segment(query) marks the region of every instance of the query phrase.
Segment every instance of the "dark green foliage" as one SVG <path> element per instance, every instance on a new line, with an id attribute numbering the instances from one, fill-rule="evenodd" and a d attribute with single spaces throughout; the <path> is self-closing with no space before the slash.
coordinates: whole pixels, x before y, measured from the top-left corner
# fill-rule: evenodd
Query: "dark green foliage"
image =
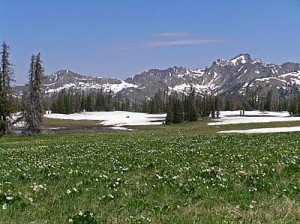
<path id="1" fill-rule="evenodd" d="M 28 91 L 26 96 L 25 113 L 25 120 L 27 124 L 26 128 L 28 133 L 33 134 L 41 132 L 41 128 L 43 111 L 43 107 L 42 88 L 41 83 L 42 85 L 42 81 L 44 74 L 44 70 L 42 66 L 42 63 L 40 53 L 36 56 L 33 55 L 31 59 L 31 63 L 29 73 L 29 84 Z"/>
<path id="2" fill-rule="evenodd" d="M 288 110 L 291 116 L 300 116 L 300 95 L 294 95 L 292 99 L 290 100 L 290 104 Z"/>
<path id="3" fill-rule="evenodd" d="M 167 117 L 166 118 L 166 124 L 175 123 L 180 123 L 184 121 L 188 121 L 193 122 L 198 120 L 199 116 L 203 117 L 207 117 L 211 115 L 213 117 L 218 117 L 220 113 L 219 114 L 221 102 L 219 96 L 210 96 L 206 95 L 202 96 L 196 96 L 196 92 L 192 87 L 189 96 L 181 96 L 177 93 L 173 93 L 169 96 L 168 101 L 166 108 Z"/>
<path id="4" fill-rule="evenodd" d="M 174 120 L 173 115 L 173 109 L 171 105 L 170 104 L 167 108 L 167 112 L 165 124 L 169 125 L 169 124 L 173 123 L 173 118 Z"/>
<path id="5" fill-rule="evenodd" d="M 187 120 L 191 122 L 199 120 L 198 119 L 198 114 L 199 114 L 198 110 L 196 106 L 196 93 L 195 89 L 191 88 L 191 91 L 188 97 L 186 114 Z"/>
<path id="6" fill-rule="evenodd" d="M 7 132 L 9 126 L 8 117 L 10 117 L 13 109 L 13 103 L 12 92 L 11 83 L 13 80 L 13 74 L 12 65 L 9 60 L 9 46 L 4 42 L 2 45 L 1 59 L 0 78 L 0 115 L 1 127 L 0 132 L 5 133 Z"/>
<path id="7" fill-rule="evenodd" d="M 69 114 L 78 112 L 87 111 L 101 111 L 124 110 L 131 110 L 132 105 L 129 99 L 125 99 L 124 101 L 116 99 L 113 99 L 110 93 L 106 93 L 102 91 L 94 92 L 89 92 L 87 93 L 83 92 L 79 93 L 79 92 L 68 91 L 64 89 L 57 94 L 53 95 L 51 99 L 51 105 L 50 107 L 52 112 L 57 113 Z"/>
<path id="8" fill-rule="evenodd" d="M 7 126 L 6 121 L 2 120 L 0 120 L 0 135 L 4 134 Z"/>
<path id="9" fill-rule="evenodd" d="M 188 116 L 188 121 L 193 122 L 198 120 L 198 113 L 195 103 L 194 103 L 190 105 Z"/>
<path id="10" fill-rule="evenodd" d="M 266 98 L 265 107 L 264 105 L 264 110 L 268 111 L 272 111 L 273 107 L 272 97 L 273 95 L 272 91 L 270 91 L 272 90 L 268 91 Z"/>
<path id="11" fill-rule="evenodd" d="M 180 99 L 176 99 L 173 106 L 173 123 L 180 123 L 184 121 L 184 113 L 182 101 Z"/>
<path id="12" fill-rule="evenodd" d="M 149 113 L 154 114 L 159 113 L 163 113 L 165 110 L 165 106 L 164 95 L 160 89 L 149 102 Z"/>

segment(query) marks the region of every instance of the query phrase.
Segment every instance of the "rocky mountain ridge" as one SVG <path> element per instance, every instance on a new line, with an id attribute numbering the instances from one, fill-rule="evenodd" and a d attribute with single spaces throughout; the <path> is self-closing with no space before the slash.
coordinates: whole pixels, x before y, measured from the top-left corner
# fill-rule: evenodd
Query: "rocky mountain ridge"
<path id="1" fill-rule="evenodd" d="M 106 78 L 86 76 L 81 75 L 68 70 L 62 70 L 46 76 L 43 83 L 45 94 L 49 96 L 62 90 L 83 91 L 98 91 L 109 92 L 113 95 L 123 98 L 129 98 L 134 100 L 141 101 L 151 98 L 159 91 L 163 91 L 169 94 L 175 91 L 181 93 L 187 93 L 191 87 L 195 88 L 197 93 L 202 94 L 233 94 L 231 93 L 245 94 L 248 92 L 258 92 L 265 95 L 267 91 L 272 90 L 276 95 L 289 94 L 289 92 L 300 87 L 300 64 L 289 62 L 279 65 L 269 63 L 265 63 L 260 59 L 252 59 L 249 54 L 241 54 L 229 60 L 219 59 L 213 62 L 211 66 L 203 69 L 190 69 L 182 67 L 173 67 L 163 70 L 155 69 L 151 69 L 123 80 L 112 78 Z M 24 88 L 18 87 L 19 95 Z"/>

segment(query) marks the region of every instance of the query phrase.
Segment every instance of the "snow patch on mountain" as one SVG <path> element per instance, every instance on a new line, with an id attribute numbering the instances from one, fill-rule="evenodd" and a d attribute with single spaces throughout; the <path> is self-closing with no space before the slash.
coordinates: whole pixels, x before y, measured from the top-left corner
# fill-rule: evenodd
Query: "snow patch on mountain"
<path id="1" fill-rule="evenodd" d="M 257 79 L 255 79 L 255 82 L 261 82 L 270 83 L 272 81 L 276 82 L 280 82 L 284 84 L 285 85 L 289 84 L 290 85 L 300 85 L 300 71 L 298 71 L 296 72 L 288 73 L 280 75 L 276 77 L 269 77 Z M 279 89 L 278 86 L 275 88 Z"/>
<path id="2" fill-rule="evenodd" d="M 230 60 L 231 63 L 236 66 L 236 65 L 241 64 L 239 63 L 246 64 L 248 60 L 248 59 L 247 55 L 242 55 L 244 54 L 240 55 L 239 56 L 235 58 Z"/>
<path id="3" fill-rule="evenodd" d="M 57 89 L 49 89 L 44 92 L 46 93 L 57 93 L 64 89 L 68 89 L 74 87 L 75 87 L 77 86 L 73 83 L 69 83 L 71 84 L 65 84 L 64 86 L 56 88 Z"/>
<path id="4" fill-rule="evenodd" d="M 295 84 L 296 85 L 300 85 L 300 71 L 296 71 L 298 72 L 295 72 L 284 74 L 278 77 L 289 81 L 291 85 Z"/>
<path id="5" fill-rule="evenodd" d="M 103 87 L 105 92 L 109 92 L 111 91 L 116 94 L 117 93 L 123 90 L 123 89 L 132 88 L 138 88 L 138 86 L 133 84 L 128 83 L 124 81 L 123 81 L 119 84 L 105 84 L 101 87 Z"/>

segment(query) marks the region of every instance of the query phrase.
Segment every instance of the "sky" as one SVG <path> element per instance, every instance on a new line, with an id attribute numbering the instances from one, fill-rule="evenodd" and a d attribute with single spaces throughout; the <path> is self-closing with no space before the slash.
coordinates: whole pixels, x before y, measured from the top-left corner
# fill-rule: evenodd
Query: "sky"
<path id="1" fill-rule="evenodd" d="M 0 0 L 0 42 L 5 41 L 10 47 L 10 59 L 14 66 L 16 84 L 27 82 L 31 55 L 40 52 L 42 57 L 45 74 L 50 74 L 62 69 L 68 69 L 81 74 L 94 76 L 113 77 L 124 79 L 152 68 L 163 69 L 175 66 L 182 66 L 190 68 L 202 68 L 210 65 L 217 58 L 230 59 L 241 53 L 250 53 L 253 58 L 260 58 L 264 61 L 280 64 L 289 61 L 300 62 L 300 0 L 172 0 L 42 0 Z"/>

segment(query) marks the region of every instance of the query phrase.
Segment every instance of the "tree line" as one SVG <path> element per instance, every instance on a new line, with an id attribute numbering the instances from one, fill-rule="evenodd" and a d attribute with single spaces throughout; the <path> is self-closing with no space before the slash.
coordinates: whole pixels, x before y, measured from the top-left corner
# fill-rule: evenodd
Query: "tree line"
<path id="1" fill-rule="evenodd" d="M 241 116 L 244 116 L 246 110 L 275 111 L 281 112 L 282 111 L 288 111 L 291 116 L 300 116 L 300 96 L 299 89 L 294 85 L 282 95 L 274 94 L 272 90 L 267 91 L 265 95 L 256 90 L 257 91 L 249 91 L 245 94 L 241 94 L 237 92 L 233 92 L 230 94 L 198 94 L 195 89 L 191 86 L 190 91 L 186 94 L 180 94 L 175 92 L 168 94 L 159 90 L 151 100 L 143 102 L 143 112 L 152 113 L 167 113 L 166 124 L 175 123 L 180 123 L 184 121 L 197 121 L 199 117 L 207 117 L 218 118 L 220 114 L 220 111 L 228 111 L 241 110 Z"/>
<path id="2" fill-rule="evenodd" d="M 201 95 L 197 94 L 195 89 L 191 86 L 190 90 L 187 94 L 183 94 L 175 92 L 168 94 L 160 91 L 152 98 L 150 100 L 143 103 L 143 112 L 152 113 L 166 113 L 166 124 L 176 123 L 180 123 L 186 121 L 192 122 L 197 121 L 199 117 L 206 117 L 210 116 L 214 117 L 218 117 L 221 109 L 220 98 L 218 95 Z"/>
<path id="3" fill-rule="evenodd" d="M 128 98 L 121 98 L 113 95 L 112 92 L 106 92 L 102 90 L 94 91 L 84 91 L 68 90 L 64 89 L 54 94 L 46 100 L 46 108 L 54 113 L 59 113 L 68 114 L 80 112 L 84 111 L 88 112 L 99 111 L 131 111 L 142 112 L 141 106 L 143 105 Z"/>

